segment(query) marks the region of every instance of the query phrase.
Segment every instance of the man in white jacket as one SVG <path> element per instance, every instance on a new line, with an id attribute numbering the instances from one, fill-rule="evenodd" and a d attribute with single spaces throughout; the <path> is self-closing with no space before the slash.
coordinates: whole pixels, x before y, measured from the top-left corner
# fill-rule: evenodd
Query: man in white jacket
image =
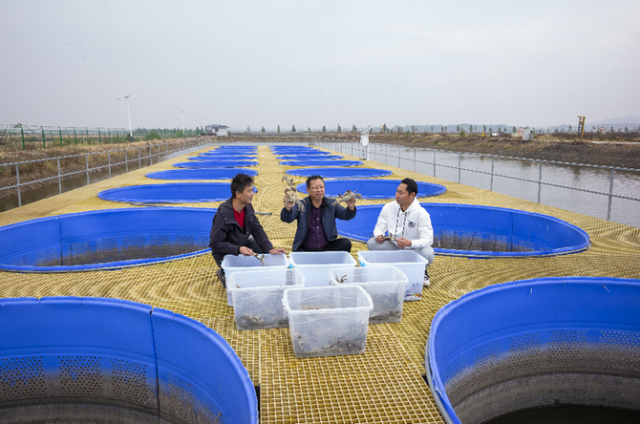
<path id="1" fill-rule="evenodd" d="M 434 259 L 434 251 L 431 246 L 433 242 L 433 229 L 429 213 L 421 206 L 416 198 L 418 189 L 417 183 L 413 179 L 405 178 L 401 182 L 397 189 L 394 202 L 386 204 L 381 211 L 374 229 L 374 236 L 367 243 L 369 250 L 387 250 L 412 249 L 422 256 L 428 261 L 425 270 L 423 285 L 429 287 L 430 281 L 427 269 Z M 391 241 L 385 240 L 384 236 L 388 231 Z"/>

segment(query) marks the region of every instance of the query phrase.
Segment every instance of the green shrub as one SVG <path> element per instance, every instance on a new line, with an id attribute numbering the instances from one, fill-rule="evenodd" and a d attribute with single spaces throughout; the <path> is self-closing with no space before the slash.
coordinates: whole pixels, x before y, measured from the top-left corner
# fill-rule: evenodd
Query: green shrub
<path id="1" fill-rule="evenodd" d="M 154 130 L 150 130 L 146 135 L 145 140 L 160 140 L 161 138 L 158 132 Z"/>

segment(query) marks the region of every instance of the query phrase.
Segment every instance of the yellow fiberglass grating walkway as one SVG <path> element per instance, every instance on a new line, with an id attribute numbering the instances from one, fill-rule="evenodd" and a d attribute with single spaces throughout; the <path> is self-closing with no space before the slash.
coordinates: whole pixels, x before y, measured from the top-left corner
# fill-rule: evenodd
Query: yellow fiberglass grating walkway
<path id="1" fill-rule="evenodd" d="M 556 257 L 475 259 L 438 256 L 430 267 L 431 286 L 424 289 L 422 301 L 405 302 L 402 321 L 395 324 L 369 325 L 366 354 L 360 355 L 298 359 L 294 356 L 288 329 L 237 331 L 232 308 L 227 305 L 226 293 L 215 277 L 216 266 L 210 254 L 168 263 L 119 270 L 52 274 L 0 273 L 0 297 L 42 296 L 96 296 L 127 299 L 171 310 L 198 320 L 223 336 L 242 360 L 254 384 L 261 387 L 261 423 L 335 423 L 390 422 L 405 423 L 442 422 L 431 393 L 423 380 L 425 347 L 432 318 L 442 306 L 466 293 L 486 286 L 510 281 L 551 276 L 602 276 L 626 278 L 640 278 L 640 229 L 618 224 L 381 164 L 367 160 L 363 166 L 393 170 L 388 179 L 408 178 L 445 185 L 448 190 L 443 196 L 419 199 L 423 202 L 472 204 L 518 209 L 556 217 L 582 228 L 591 237 L 591 249 L 581 253 Z M 0 225 L 67 213 L 140 206 L 99 200 L 96 193 L 105 189 L 139 184 L 162 183 L 145 177 L 147 173 L 171 168 L 171 163 L 186 160 L 196 152 L 40 201 L 0 214 Z M 281 222 L 279 218 L 286 183 L 281 180 L 286 170 L 294 168 L 281 166 L 268 147 L 263 145 L 259 149 L 256 183 L 258 191 L 252 203 L 256 211 L 272 215 L 258 215 L 274 246 L 290 251 L 296 225 Z M 221 202 L 172 205 L 184 207 L 217 207 Z M 352 256 L 367 247 L 364 243 L 353 241 Z M 358 205 L 386 203 L 390 200 L 360 200 Z M 293 177 L 296 184 L 304 183 L 305 178 Z M 345 154 L 345 159 L 358 159 Z"/>

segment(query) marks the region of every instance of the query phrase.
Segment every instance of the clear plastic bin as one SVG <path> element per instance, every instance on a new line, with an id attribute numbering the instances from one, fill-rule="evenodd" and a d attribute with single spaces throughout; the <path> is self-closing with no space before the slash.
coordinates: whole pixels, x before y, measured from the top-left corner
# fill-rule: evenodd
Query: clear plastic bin
<path id="1" fill-rule="evenodd" d="M 283 304 L 289 319 L 289 326 L 295 357 L 309 357 L 330 356 L 365 353 L 369 316 L 370 312 L 374 307 L 370 296 L 363 288 L 357 285 L 343 285 L 334 287 L 289 288 L 284 291 Z"/>
<path id="2" fill-rule="evenodd" d="M 369 324 L 401 322 L 405 293 L 405 289 L 408 282 L 407 276 L 397 268 L 393 266 L 376 266 L 374 267 L 362 267 L 352 268 L 348 267 L 338 268 L 332 268 L 329 272 L 329 277 L 332 285 L 336 286 L 342 284 L 355 284 L 360 286 L 371 296 L 373 303 L 373 309 L 370 314 L 369 319 Z"/>
<path id="3" fill-rule="evenodd" d="M 351 266 L 355 268 L 357 262 L 349 252 L 292 252 L 289 259 L 290 263 L 301 271 L 305 277 L 305 287 L 318 287 L 329 286 L 329 279 L 327 275 L 327 269 L 337 267 L 344 267 Z"/>
<path id="4" fill-rule="evenodd" d="M 289 322 L 283 306 L 283 291 L 289 287 L 304 287 L 304 277 L 297 269 L 270 268 L 266 269 L 236 272 L 227 279 L 227 287 L 232 297 L 236 324 L 238 330 L 248 330 L 287 327 Z"/>
<path id="5" fill-rule="evenodd" d="M 265 254 L 263 259 L 264 265 L 255 256 L 231 255 L 225 255 L 220 267 L 224 270 L 227 283 L 227 288 L 229 279 L 234 273 L 239 272 L 260 269 L 262 270 L 276 268 L 285 269 L 289 267 L 286 255 L 282 254 L 278 255 Z M 233 306 L 232 296 L 229 290 L 227 290 L 227 296 L 228 306 Z"/>
<path id="6" fill-rule="evenodd" d="M 404 249 L 402 250 L 364 251 L 359 251 L 357 255 L 361 266 L 363 267 L 370 266 L 391 265 L 396 267 L 401 270 L 408 278 L 408 282 L 405 291 L 405 301 L 421 299 L 423 286 L 424 274 L 428 261 L 413 250 Z"/>

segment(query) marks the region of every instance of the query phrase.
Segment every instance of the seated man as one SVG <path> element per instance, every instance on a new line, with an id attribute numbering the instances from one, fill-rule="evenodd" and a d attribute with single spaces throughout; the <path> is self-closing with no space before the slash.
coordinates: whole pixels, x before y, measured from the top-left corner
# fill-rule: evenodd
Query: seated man
<path id="1" fill-rule="evenodd" d="M 304 211 L 300 208 L 298 204 L 290 202 L 285 197 L 285 206 L 281 212 L 281 221 L 288 223 L 298 220 L 296 232 L 293 243 L 293 251 L 351 251 L 351 240 L 344 238 L 338 239 L 335 219 L 350 220 L 356 216 L 355 198 L 347 202 L 347 208 L 343 207 L 334 199 L 325 198 L 325 187 L 323 178 L 319 175 L 309 176 L 306 182 L 307 191 L 310 195 L 301 201 Z"/>
<path id="2" fill-rule="evenodd" d="M 216 274 L 226 288 L 226 279 L 223 271 L 220 267 L 225 255 L 239 255 L 250 256 L 256 253 L 285 254 L 285 249 L 274 249 L 257 217 L 251 205 L 252 199 L 254 195 L 253 178 L 245 174 L 236 174 L 231 183 L 232 197 L 220 205 L 213 219 L 210 235 L 210 247 L 214 258 L 219 268 Z"/>
<path id="3" fill-rule="evenodd" d="M 384 250 L 413 249 L 428 261 L 427 268 L 433 261 L 435 255 L 432 247 L 433 241 L 433 231 L 430 216 L 426 210 L 421 206 L 416 198 L 418 188 L 417 184 L 413 179 L 405 178 L 398 187 L 395 196 L 396 201 L 386 204 L 381 211 L 374 229 L 374 237 L 367 242 L 369 250 Z M 430 282 L 429 276 L 425 267 L 423 286 L 429 286 Z M 387 231 L 392 238 L 392 241 L 386 241 L 383 236 Z"/>

